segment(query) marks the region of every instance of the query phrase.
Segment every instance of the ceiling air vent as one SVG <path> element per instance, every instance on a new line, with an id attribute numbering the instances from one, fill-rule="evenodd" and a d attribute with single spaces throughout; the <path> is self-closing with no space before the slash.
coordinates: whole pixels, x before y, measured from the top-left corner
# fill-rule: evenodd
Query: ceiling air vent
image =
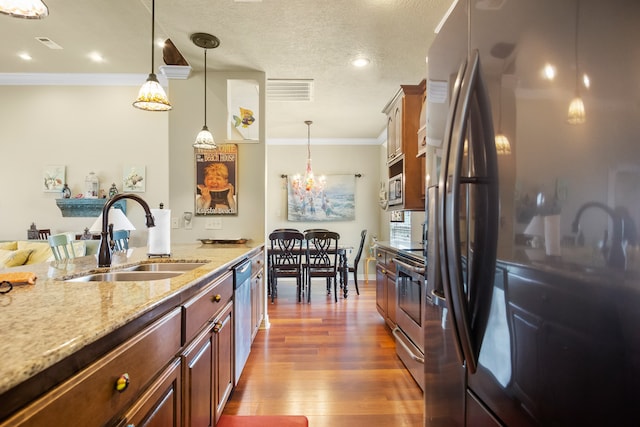
<path id="1" fill-rule="evenodd" d="M 304 80 L 274 79 L 268 79 L 266 92 L 267 96 L 267 101 L 313 101 L 313 80 L 311 79 Z"/>

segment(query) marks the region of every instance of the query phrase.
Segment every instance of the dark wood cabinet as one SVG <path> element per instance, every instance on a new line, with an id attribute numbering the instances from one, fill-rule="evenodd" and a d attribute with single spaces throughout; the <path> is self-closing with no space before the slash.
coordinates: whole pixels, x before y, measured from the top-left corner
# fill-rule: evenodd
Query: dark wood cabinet
<path id="1" fill-rule="evenodd" d="M 387 116 L 387 155 L 388 177 L 392 177 L 400 175 L 403 177 L 403 204 L 389 206 L 388 210 L 424 210 L 425 199 L 424 194 L 424 156 L 418 152 L 418 132 L 420 127 L 421 113 L 425 101 L 426 85 L 426 79 L 415 85 L 402 85 L 390 102 L 382 110 Z"/>
<path id="2" fill-rule="evenodd" d="M 184 321 L 187 334 L 187 344 L 182 354 L 184 370 L 184 426 L 210 426 L 215 425 L 233 388 L 234 359 L 233 336 L 233 275 L 227 272 L 207 286 L 203 290 L 184 305 Z M 193 330 L 199 331 L 194 338 L 190 335 Z"/>
<path id="3" fill-rule="evenodd" d="M 175 358 L 174 360 L 131 408 L 119 425 L 124 426 L 149 427 L 177 427 L 181 425 L 182 397 L 181 362 L 179 358 Z"/>
<path id="4" fill-rule="evenodd" d="M 396 285 L 395 281 L 396 277 L 395 264 L 393 263 L 394 253 L 378 247 L 376 249 L 376 304 L 379 314 L 383 317 L 390 328 L 394 329 L 396 325 Z"/>

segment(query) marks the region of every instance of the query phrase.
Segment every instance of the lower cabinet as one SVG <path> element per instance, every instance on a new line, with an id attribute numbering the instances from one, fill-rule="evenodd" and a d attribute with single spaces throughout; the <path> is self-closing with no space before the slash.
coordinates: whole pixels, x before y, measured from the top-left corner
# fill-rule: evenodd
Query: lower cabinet
<path id="1" fill-rule="evenodd" d="M 181 363 L 180 359 L 176 358 L 130 409 L 118 426 L 153 427 L 177 427 L 181 425 L 182 413 L 182 397 Z"/>
<path id="2" fill-rule="evenodd" d="M 264 315 L 264 271 L 263 267 L 264 263 L 264 251 L 259 251 L 261 252 L 252 259 L 251 297 L 252 313 L 252 339 L 254 339 L 261 325 Z"/>
<path id="3" fill-rule="evenodd" d="M 376 252 L 377 258 L 376 269 L 376 304 L 378 312 L 382 316 L 389 327 L 393 330 L 396 325 L 396 301 L 397 297 L 396 290 L 396 282 L 395 265 L 393 262 L 394 254 L 377 247 Z"/>
<path id="4" fill-rule="evenodd" d="M 233 324 L 232 320 L 233 306 L 230 301 L 219 315 L 211 321 L 210 325 L 188 345 L 183 353 L 184 377 L 184 425 L 194 427 L 215 425 L 233 388 Z"/>

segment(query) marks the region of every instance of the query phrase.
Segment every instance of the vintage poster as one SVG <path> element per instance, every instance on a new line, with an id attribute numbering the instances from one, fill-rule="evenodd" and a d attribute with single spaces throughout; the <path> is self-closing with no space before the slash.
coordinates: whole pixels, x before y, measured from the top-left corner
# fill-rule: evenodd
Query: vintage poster
<path id="1" fill-rule="evenodd" d="M 237 165 L 238 147 L 234 144 L 218 145 L 216 149 L 195 149 L 196 192 L 195 197 L 195 214 L 200 216 L 219 215 L 237 215 Z"/>

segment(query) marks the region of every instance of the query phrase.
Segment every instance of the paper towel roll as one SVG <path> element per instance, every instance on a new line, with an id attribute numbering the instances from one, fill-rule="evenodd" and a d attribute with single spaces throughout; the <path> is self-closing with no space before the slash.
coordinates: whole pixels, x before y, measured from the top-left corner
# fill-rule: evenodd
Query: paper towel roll
<path id="1" fill-rule="evenodd" d="M 170 255 L 171 249 L 170 239 L 171 225 L 171 211 L 168 209 L 151 209 L 155 222 L 155 227 L 149 228 L 148 241 L 148 255 Z"/>
<path id="2" fill-rule="evenodd" d="M 547 255 L 556 256 L 561 256 L 560 239 L 560 215 L 551 215 L 544 217 L 544 224 L 545 246 Z"/>

